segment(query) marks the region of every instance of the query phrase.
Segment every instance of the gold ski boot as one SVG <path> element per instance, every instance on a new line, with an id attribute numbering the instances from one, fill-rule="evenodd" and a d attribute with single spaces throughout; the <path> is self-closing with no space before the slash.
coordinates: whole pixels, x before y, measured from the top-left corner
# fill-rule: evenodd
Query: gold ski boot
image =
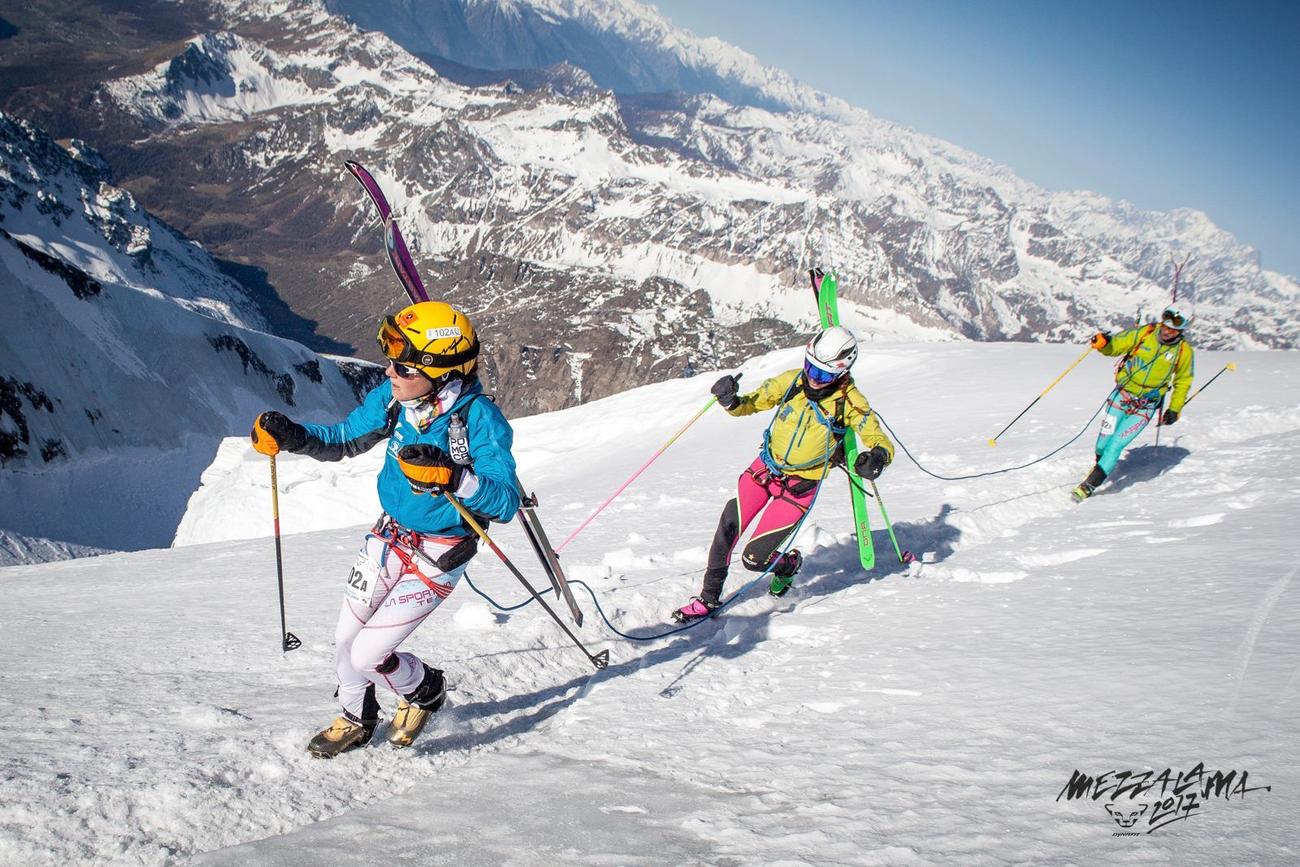
<path id="1" fill-rule="evenodd" d="M 364 746 L 370 741 L 374 728 L 374 724 L 366 725 L 352 719 L 345 714 L 335 719 L 331 725 L 314 736 L 306 749 L 314 756 L 320 758 L 332 758 L 344 752 Z"/>
<path id="2" fill-rule="evenodd" d="M 410 746 L 421 732 L 430 716 L 441 708 L 446 699 L 446 687 L 443 673 L 424 664 L 424 678 L 415 690 L 400 700 L 388 733 L 388 742 L 394 747 L 400 748 Z"/>

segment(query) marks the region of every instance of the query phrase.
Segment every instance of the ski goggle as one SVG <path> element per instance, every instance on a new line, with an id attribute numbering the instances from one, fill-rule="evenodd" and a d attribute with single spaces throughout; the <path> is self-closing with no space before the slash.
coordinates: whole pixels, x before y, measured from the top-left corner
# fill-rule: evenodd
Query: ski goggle
<path id="1" fill-rule="evenodd" d="M 468 348 L 454 353 L 438 353 L 418 350 L 400 328 L 392 315 L 382 319 L 377 336 L 377 341 L 384 356 L 391 361 L 405 365 L 417 365 L 421 367 L 451 368 L 465 363 L 477 357 L 480 347 L 476 335 Z"/>
<path id="2" fill-rule="evenodd" d="M 810 361 L 805 361 L 804 370 L 804 374 L 807 381 L 812 385 L 816 387 L 822 387 L 833 382 L 841 376 L 844 371 L 829 371 L 815 365 Z"/>
<path id="3" fill-rule="evenodd" d="M 1181 330 L 1185 328 L 1189 319 L 1173 309 L 1168 309 L 1163 312 L 1161 319 L 1161 324 L 1167 327 L 1177 330 Z"/>

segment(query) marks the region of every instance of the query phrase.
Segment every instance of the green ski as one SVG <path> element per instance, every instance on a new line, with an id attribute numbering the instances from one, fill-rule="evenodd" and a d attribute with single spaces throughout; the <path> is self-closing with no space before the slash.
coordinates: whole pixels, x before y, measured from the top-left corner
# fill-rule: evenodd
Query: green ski
<path id="1" fill-rule="evenodd" d="M 851 429 L 845 432 L 844 441 L 845 465 L 849 474 L 855 530 L 858 541 L 860 563 L 864 570 L 872 570 L 875 564 L 875 556 L 868 513 L 864 482 L 852 471 L 858 452 L 858 445 L 855 433 Z M 834 272 L 825 273 L 819 268 L 809 271 L 813 291 L 818 305 L 821 327 L 826 328 L 840 325 L 837 296 L 837 280 Z"/>

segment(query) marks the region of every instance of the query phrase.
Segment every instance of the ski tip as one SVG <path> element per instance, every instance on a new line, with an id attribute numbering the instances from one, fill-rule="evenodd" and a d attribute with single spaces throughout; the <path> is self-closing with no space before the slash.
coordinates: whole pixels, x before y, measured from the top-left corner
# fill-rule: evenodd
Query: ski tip
<path id="1" fill-rule="evenodd" d="M 597 670 L 603 670 L 607 668 L 609 661 L 609 652 L 607 648 L 599 653 L 591 657 L 591 661 Z"/>

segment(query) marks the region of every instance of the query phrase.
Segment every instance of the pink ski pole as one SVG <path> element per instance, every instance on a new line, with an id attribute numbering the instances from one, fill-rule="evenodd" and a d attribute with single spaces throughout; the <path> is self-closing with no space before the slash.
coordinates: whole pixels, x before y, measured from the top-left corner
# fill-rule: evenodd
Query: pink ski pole
<path id="1" fill-rule="evenodd" d="M 712 407 L 718 401 L 715 395 L 706 404 L 616 490 L 589 515 L 571 534 L 554 549 L 557 555 L 581 532 L 615 499 L 628 487 L 696 421 Z M 741 377 L 740 373 L 734 377 L 738 381 Z"/>

